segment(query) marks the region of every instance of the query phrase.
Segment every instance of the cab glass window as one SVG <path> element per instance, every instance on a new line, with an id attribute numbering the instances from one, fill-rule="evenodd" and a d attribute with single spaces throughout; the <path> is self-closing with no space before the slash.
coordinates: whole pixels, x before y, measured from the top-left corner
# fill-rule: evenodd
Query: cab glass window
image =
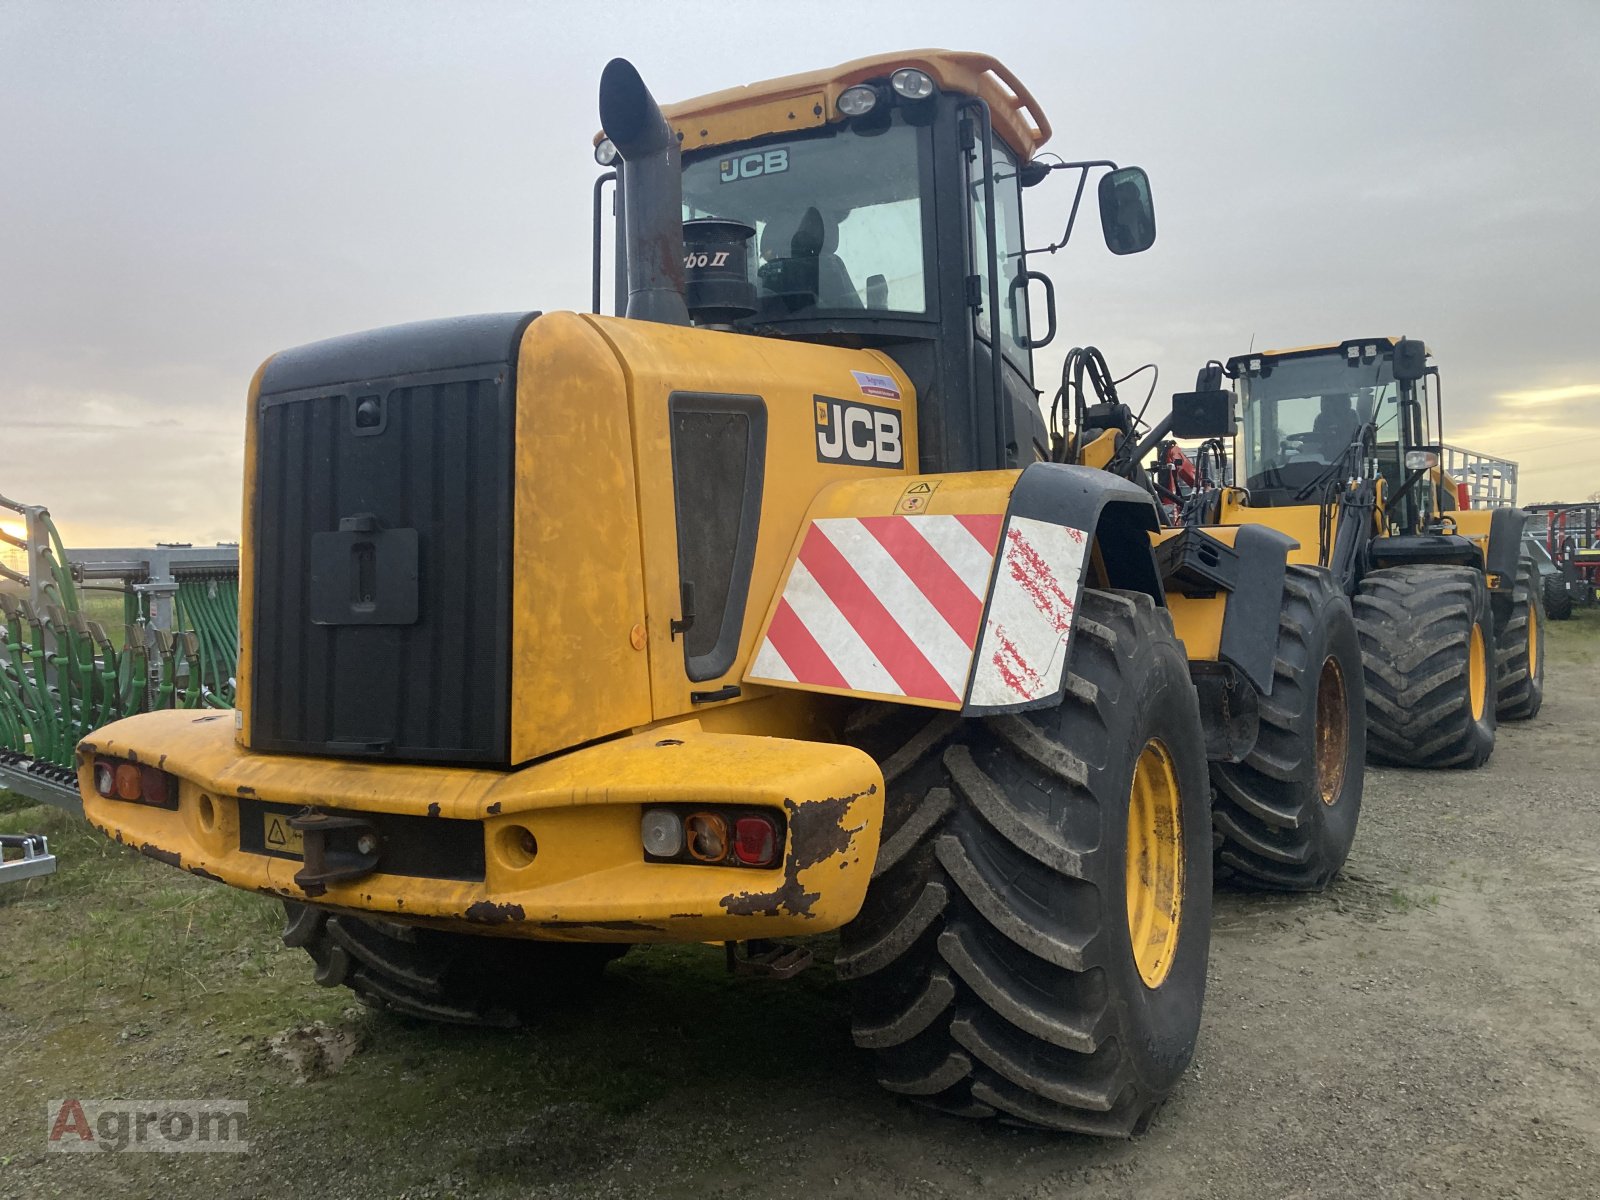
<path id="1" fill-rule="evenodd" d="M 696 158 L 683 168 L 684 218 L 715 217 L 741 220 L 755 229 L 749 260 L 758 306 L 755 322 L 839 311 L 924 315 L 929 309 L 922 179 L 928 131 L 903 124 L 897 113 L 889 127 L 868 134 L 841 127 L 816 135 L 755 145 Z"/>
<path id="2" fill-rule="evenodd" d="M 1019 280 L 1024 267 L 1024 251 L 1019 173 L 1014 155 L 997 140 L 993 147 L 997 258 L 999 269 L 1000 337 L 1001 352 L 1025 377 L 1031 379 L 1031 353 L 1025 343 L 1029 335 L 1028 288 Z M 968 178 L 973 210 L 973 270 L 981 280 L 980 302 L 982 306 L 977 318 L 978 335 L 990 342 L 988 259 L 982 145 L 975 147 L 969 158 Z"/>
<path id="3" fill-rule="evenodd" d="M 1314 355 L 1275 361 L 1267 374 L 1245 374 L 1240 381 L 1242 419 L 1239 480 L 1248 488 L 1297 487 L 1324 474 L 1329 466 L 1345 457 L 1362 428 L 1370 422 L 1375 426 L 1376 452 L 1386 475 L 1391 465 L 1398 467 L 1400 452 L 1400 414 L 1397 389 L 1388 363 L 1349 364 L 1341 355 Z"/>

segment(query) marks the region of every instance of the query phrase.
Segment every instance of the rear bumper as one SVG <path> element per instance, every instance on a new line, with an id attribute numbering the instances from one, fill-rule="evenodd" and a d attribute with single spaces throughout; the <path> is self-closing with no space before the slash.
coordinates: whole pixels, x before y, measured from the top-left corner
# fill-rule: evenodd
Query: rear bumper
<path id="1" fill-rule="evenodd" d="M 240 888 L 293 900 L 312 900 L 293 880 L 302 862 L 264 848 L 259 838 L 263 812 L 305 808 L 405 820 L 442 821 L 440 845 L 481 838 L 481 879 L 419 875 L 414 844 L 406 874 L 386 872 L 385 851 L 371 875 L 328 885 L 315 903 L 441 927 L 552 940 L 630 942 L 739 940 L 823 932 L 847 923 L 860 908 L 878 849 L 885 789 L 878 765 L 857 749 L 824 743 L 702 732 L 695 721 L 593 746 L 510 772 L 334 760 L 253 753 L 236 746 L 229 714 L 170 711 L 132 717 L 99 730 L 79 746 L 79 787 L 88 820 L 109 836 L 173 866 Z M 645 805 L 724 804 L 773 808 L 785 817 L 784 859 L 771 869 L 644 861 L 639 820 Z M 176 811 L 105 799 L 93 787 L 93 759 L 100 754 L 156 765 L 180 779 Z M 538 849 L 531 862 L 509 851 L 517 825 L 532 834 Z"/>

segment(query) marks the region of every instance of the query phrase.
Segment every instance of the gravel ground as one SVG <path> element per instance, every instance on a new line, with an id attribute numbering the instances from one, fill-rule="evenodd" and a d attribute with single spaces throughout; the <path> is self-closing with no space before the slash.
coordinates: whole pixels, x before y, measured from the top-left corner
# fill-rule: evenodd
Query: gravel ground
<path id="1" fill-rule="evenodd" d="M 715 952 L 689 949 L 629 955 L 601 995 L 538 1029 L 511 1035 L 425 1029 L 344 1011 L 344 998 L 309 986 L 299 956 L 260 944 L 269 914 L 249 918 L 237 946 L 222 938 L 201 961 L 257 964 L 185 989 L 181 977 L 216 970 L 181 958 L 171 980 L 100 978 L 94 1000 L 62 1012 L 61 987 L 84 988 L 97 966 L 30 985 L 39 956 L 7 942 L 42 919 L 70 920 L 45 892 L 1 909 L 0 1030 L 9 1087 L 0 1098 L 0 1195 L 216 1197 L 269 1195 L 718 1196 L 1274 1198 L 1416 1196 L 1600 1197 L 1600 798 L 1600 619 L 1552 628 L 1549 696 L 1537 720 L 1503 728 L 1491 765 L 1473 774 L 1370 770 L 1363 819 L 1346 875 L 1321 897 L 1219 896 L 1207 1012 L 1195 1068 L 1143 1138 L 1123 1144 L 1047 1137 L 932 1118 L 878 1091 L 848 1044 L 842 993 L 824 968 L 786 984 L 719 977 Z M 248 1156 L 63 1156 L 42 1154 L 44 1099 L 71 1094 L 247 1096 L 254 1150 Z M 240 923 L 235 909 L 207 917 L 220 891 L 142 860 L 115 861 L 111 888 L 168 885 L 180 895 L 169 937 L 190 937 L 180 920 Z M 269 1048 L 322 1019 L 339 1051 L 320 1072 Z M 117 938 L 122 904 L 100 917 L 100 937 Z"/>

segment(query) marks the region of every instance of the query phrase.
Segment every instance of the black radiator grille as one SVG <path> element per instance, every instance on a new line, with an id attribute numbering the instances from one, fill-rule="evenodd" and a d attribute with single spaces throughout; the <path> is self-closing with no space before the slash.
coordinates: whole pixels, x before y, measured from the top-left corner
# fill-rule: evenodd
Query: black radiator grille
<path id="1" fill-rule="evenodd" d="M 482 352 L 482 329 L 463 346 L 427 346 L 445 368 L 387 375 L 363 370 L 356 382 L 267 393 L 277 360 L 264 378 L 259 416 L 251 741 L 256 749 L 319 754 L 380 756 L 421 761 L 505 762 L 508 745 L 509 610 L 515 345 L 526 317 L 497 337 L 499 361 L 471 363 L 466 351 Z M 414 365 L 417 341 L 440 340 L 432 324 L 364 335 L 354 350 L 361 366 Z M 299 351 L 284 373 L 291 385 L 312 377 L 351 379 L 348 363 L 314 361 L 317 350 L 331 360 L 353 353 L 344 339 Z"/>

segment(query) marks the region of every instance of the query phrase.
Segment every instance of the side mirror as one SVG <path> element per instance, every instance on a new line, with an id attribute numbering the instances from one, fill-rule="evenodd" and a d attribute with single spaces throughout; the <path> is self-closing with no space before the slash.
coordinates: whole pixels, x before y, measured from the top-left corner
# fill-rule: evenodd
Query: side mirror
<path id="1" fill-rule="evenodd" d="M 1099 180 L 1098 193 L 1102 227 L 1106 245 L 1114 254 L 1123 255 L 1141 252 L 1153 245 L 1156 234 L 1155 218 L 1148 177 L 1140 167 L 1128 167 L 1110 171 Z"/>
<path id="2" fill-rule="evenodd" d="M 1237 431 L 1233 392 L 1221 388 L 1175 394 L 1173 398 L 1171 434 L 1177 438 L 1192 440 L 1233 437 Z"/>
<path id="3" fill-rule="evenodd" d="M 1394 376 L 1397 381 L 1412 382 L 1422 379 L 1426 371 L 1427 348 L 1421 340 L 1411 339 L 1401 339 L 1394 347 L 1392 363 Z"/>

